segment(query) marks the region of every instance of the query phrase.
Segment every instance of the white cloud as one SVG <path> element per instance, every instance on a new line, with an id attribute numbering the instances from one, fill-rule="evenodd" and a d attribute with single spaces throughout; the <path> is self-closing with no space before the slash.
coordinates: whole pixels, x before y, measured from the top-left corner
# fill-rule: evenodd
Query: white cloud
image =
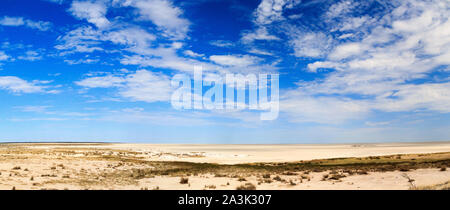
<path id="1" fill-rule="evenodd" d="M 88 22 L 93 24 L 100 28 L 107 27 L 110 23 L 106 17 L 105 16 L 107 12 L 107 6 L 104 1 L 76 1 L 72 2 L 71 7 L 69 10 L 74 17 L 81 19 L 86 19 Z"/>
<path id="2" fill-rule="evenodd" d="M 50 106 L 35 106 L 27 105 L 29 106 L 24 106 L 14 107 L 18 109 L 19 109 L 23 112 L 31 112 L 42 113 L 46 112 L 49 107 L 50 109 Z"/>
<path id="3" fill-rule="evenodd" d="M 9 56 L 4 53 L 6 52 L 0 51 L 0 61 L 4 61 L 9 59 L 10 57 Z"/>
<path id="4" fill-rule="evenodd" d="M 247 44 L 251 43 L 256 40 L 263 40 L 267 41 L 280 40 L 277 36 L 270 34 L 267 29 L 267 26 L 275 22 L 284 20 L 283 14 L 283 10 L 292 8 L 297 5 L 301 3 L 301 0 L 262 0 L 258 6 L 254 13 L 254 17 L 253 22 L 256 26 L 256 30 L 248 31 L 242 34 L 242 41 Z"/>
<path id="5" fill-rule="evenodd" d="M 67 33 L 63 36 L 57 37 L 57 42 L 61 43 L 54 47 L 59 50 L 65 51 L 67 53 L 79 52 L 84 53 L 89 53 L 93 52 L 97 50 L 104 50 L 99 46 L 102 37 L 103 37 L 101 32 L 93 29 L 93 28 L 89 26 L 87 27 L 80 27 Z"/>
<path id="6" fill-rule="evenodd" d="M 300 88 L 299 90 L 291 91 L 285 93 L 280 100 L 280 110 L 289 115 L 287 120 L 291 122 L 311 122 L 327 124 L 339 124 L 347 120 L 363 119 L 370 112 L 367 102 L 361 101 L 356 101 L 346 98 L 318 97 L 312 96 L 306 93 L 302 93 Z"/>
<path id="7" fill-rule="evenodd" d="M 42 31 L 49 31 L 52 25 L 50 22 L 40 21 L 34 21 L 26 19 L 25 19 L 22 17 L 13 17 L 5 16 L 1 19 L 0 20 L 0 25 L 13 27 L 24 26 L 25 26 L 32 29 L 36 29 Z"/>
<path id="8" fill-rule="evenodd" d="M 236 66 L 243 67 L 252 65 L 257 63 L 260 59 L 256 57 L 247 55 L 213 55 L 209 57 L 210 60 L 220 65 L 229 66 Z"/>
<path id="9" fill-rule="evenodd" d="M 243 42 L 246 43 L 250 43 L 256 40 L 279 40 L 279 38 L 273 35 L 269 34 L 266 27 L 259 27 L 257 30 L 249 32 L 244 33 L 242 37 Z"/>
<path id="10" fill-rule="evenodd" d="M 370 28 L 364 36 L 347 41 L 343 41 L 332 50 L 325 50 L 321 53 L 300 53 L 301 56 L 327 55 L 326 59 L 308 64 L 308 71 L 315 72 L 322 68 L 335 69 L 326 74 L 324 78 L 308 82 L 298 82 L 299 87 L 286 94 L 281 104 L 287 112 L 299 117 L 293 120 L 321 122 L 326 123 L 326 118 L 317 117 L 329 115 L 332 119 L 337 118 L 342 120 L 360 118 L 375 110 L 386 112 L 413 112 L 417 111 L 450 112 L 450 86 L 448 82 L 435 80 L 427 75 L 436 71 L 436 67 L 449 65 L 450 29 L 449 4 L 441 1 L 433 1 L 427 2 L 411 0 L 407 2 L 403 2 L 390 12 L 379 18 L 378 23 L 371 22 L 363 27 Z M 428 79 L 427 83 L 423 84 L 411 82 L 417 79 Z M 352 33 L 361 30 L 348 28 Z M 315 47 L 307 47 L 308 51 Z M 336 13 L 341 14 L 344 10 Z M 336 17 L 341 15 L 331 15 Z"/>
<path id="11" fill-rule="evenodd" d="M 76 82 L 77 85 L 88 88 L 102 88 L 117 87 L 122 86 L 122 85 L 125 81 L 125 79 L 121 77 L 119 77 L 112 75 L 106 75 L 108 76 L 94 77 L 90 77 L 80 81 Z"/>
<path id="12" fill-rule="evenodd" d="M 431 84 L 409 85 L 403 85 L 396 88 L 400 88 L 397 92 L 393 93 L 391 97 L 387 98 L 381 98 L 376 101 L 374 105 L 375 109 L 392 112 L 397 111 L 409 111 L 422 110 L 420 109 L 435 111 L 445 113 L 450 113 L 450 83 L 445 83 Z"/>
<path id="13" fill-rule="evenodd" d="M 290 42 L 294 50 L 294 55 L 298 57 L 322 57 L 327 54 L 332 44 L 332 39 L 327 35 L 321 32 L 302 33 L 298 31 L 290 35 L 292 38 Z"/>
<path id="14" fill-rule="evenodd" d="M 284 18 L 282 14 L 284 9 L 293 7 L 302 2 L 299 0 L 262 0 L 255 12 L 255 23 L 261 25 L 269 24 L 275 21 L 283 20 Z"/>
<path id="15" fill-rule="evenodd" d="M 62 121 L 71 120 L 67 118 L 12 118 L 8 120 L 11 120 L 9 121 L 18 122 L 35 121 L 40 121 L 38 122 L 47 121 Z"/>
<path id="16" fill-rule="evenodd" d="M 221 47 L 230 47 L 234 46 L 234 43 L 230 41 L 224 40 L 212 40 L 214 41 L 211 41 L 208 43 L 214 46 Z"/>
<path id="17" fill-rule="evenodd" d="M 135 26 L 124 26 L 111 29 L 107 31 L 96 30 L 89 26 L 86 27 L 80 27 L 69 32 L 63 36 L 58 37 L 57 41 L 60 43 L 54 47 L 67 53 L 79 52 L 84 53 L 91 53 L 95 51 L 103 51 L 102 44 L 108 42 L 122 46 L 126 50 L 137 53 L 144 51 L 149 48 L 151 44 L 156 38 L 154 35 L 142 29 Z"/>
<path id="18" fill-rule="evenodd" d="M 273 55 L 273 53 L 263 50 L 254 48 L 249 51 L 247 52 L 254 54 L 264 55 L 271 56 Z"/>
<path id="19" fill-rule="evenodd" d="M 168 101 L 170 98 L 173 89 L 170 84 L 170 79 L 166 76 L 161 74 L 157 74 L 143 70 L 139 70 L 135 74 L 129 75 L 128 74 L 126 88 L 120 92 L 123 97 L 134 99 L 133 100 L 150 102 L 159 101 Z"/>
<path id="20" fill-rule="evenodd" d="M 0 25 L 7 26 L 21 26 L 25 24 L 25 22 L 23 18 L 21 17 L 10 17 L 7 16 L 3 17 L 0 21 Z"/>
<path id="21" fill-rule="evenodd" d="M 87 59 L 71 60 L 64 60 L 64 62 L 70 65 L 85 64 L 90 64 L 97 63 L 101 60 L 99 59 L 93 59 L 87 58 Z"/>
<path id="22" fill-rule="evenodd" d="M 343 15 L 345 15 L 350 12 L 356 7 L 360 4 L 351 0 L 344 0 L 346 1 L 341 1 L 335 4 L 331 5 L 327 12 L 325 13 L 326 17 L 331 19 L 332 18 L 340 17 Z"/>
<path id="23" fill-rule="evenodd" d="M 338 30 L 343 31 L 354 30 L 359 28 L 365 26 L 371 25 L 372 23 L 376 21 L 376 20 L 371 18 L 367 16 L 362 16 L 364 17 L 352 17 L 347 19 L 337 26 Z"/>
<path id="24" fill-rule="evenodd" d="M 150 20 L 163 31 L 166 36 L 176 40 L 181 40 L 186 38 L 189 28 L 190 23 L 187 19 L 183 18 L 183 11 L 179 8 L 174 5 L 171 1 L 167 0 L 117 0 L 112 4 L 122 6 L 128 6 L 135 7 L 138 11 L 140 20 Z"/>
<path id="25" fill-rule="evenodd" d="M 87 88 L 119 88 L 119 95 L 124 98 L 127 98 L 133 101 L 155 102 L 160 101 L 169 101 L 170 99 L 173 88 L 171 86 L 170 82 L 170 78 L 165 75 L 145 70 L 140 70 L 133 73 L 126 75 L 108 75 L 100 77 L 92 77 L 76 82 L 77 85 Z"/>
<path id="26" fill-rule="evenodd" d="M 18 59 L 32 61 L 41 60 L 42 58 L 42 57 L 38 52 L 31 50 L 29 50 L 25 52 L 25 55 L 19 56 L 18 55 Z"/>
<path id="27" fill-rule="evenodd" d="M 123 57 L 119 58 L 121 63 L 125 65 L 138 65 L 142 67 L 151 66 L 157 68 L 167 68 L 182 71 L 193 71 L 195 65 L 202 65 L 205 70 L 216 69 L 218 66 L 196 60 L 202 58 L 204 55 L 188 50 L 183 50 L 183 43 L 175 41 L 169 44 L 156 44 L 155 39 L 160 39 L 172 41 L 186 38 L 190 23 L 182 17 L 183 11 L 168 0 L 147 0 L 143 1 L 127 0 L 115 0 L 111 2 L 112 9 L 131 7 L 136 9 L 134 14 L 139 16 L 133 19 L 136 21 L 152 21 L 162 33 L 162 35 L 151 28 L 152 34 L 140 26 L 125 22 L 120 18 L 114 18 L 107 27 L 97 29 L 90 26 L 82 26 L 75 29 L 58 38 L 55 48 L 61 51 L 60 55 L 65 55 L 75 53 L 92 53 L 96 51 L 101 51 L 107 53 L 117 53 L 121 51 L 125 51 L 130 53 L 122 53 Z M 71 10 L 74 14 L 88 19 L 92 17 L 104 16 L 109 8 L 103 9 L 109 4 L 104 1 L 94 2 L 81 3 L 73 2 Z M 82 60 L 65 59 L 68 64 L 88 63 L 86 59 Z M 106 44 L 115 44 L 115 49 L 103 49 Z M 92 10 L 83 10 L 84 6 L 92 6 Z M 89 4 L 101 4 L 101 8 Z M 95 24 L 97 19 L 90 21 Z M 185 57 L 179 55 L 181 52 Z"/>
<path id="28" fill-rule="evenodd" d="M 185 55 L 192 57 L 202 57 L 205 55 L 203 54 L 196 53 L 191 50 L 186 50 L 182 53 Z"/>
<path id="29" fill-rule="evenodd" d="M 333 52 L 329 55 L 329 58 L 335 60 L 343 59 L 353 55 L 356 55 L 360 53 L 364 50 L 364 46 L 363 46 L 359 43 L 344 43 L 346 44 L 342 44 L 336 47 Z"/>
<path id="30" fill-rule="evenodd" d="M 44 0 L 46 1 L 59 4 L 61 4 L 66 0 Z"/>
<path id="31" fill-rule="evenodd" d="M 166 68 L 179 71 L 193 72 L 195 66 L 202 66 L 205 71 L 210 70 L 214 71 L 219 69 L 219 66 L 189 58 L 181 57 L 177 55 L 177 52 L 180 48 L 179 44 L 173 44 L 169 46 L 161 46 L 157 48 L 143 49 L 137 53 L 140 55 L 125 56 L 120 62 L 125 65 L 137 65 L 145 67 L 150 66 L 157 68 Z"/>
<path id="32" fill-rule="evenodd" d="M 1 76 L 0 79 L 0 89 L 2 89 L 10 91 L 10 92 L 19 94 L 20 93 L 58 93 L 58 91 L 54 90 L 46 90 L 50 87 L 41 85 L 47 83 L 46 81 L 35 81 L 29 82 L 20 78 L 13 76 Z"/>
<path id="33" fill-rule="evenodd" d="M 367 121 L 369 122 L 365 122 L 365 124 L 372 127 L 385 126 L 391 124 L 391 122 L 389 121 L 373 122 Z"/>
<path id="34" fill-rule="evenodd" d="M 129 27 L 125 28 L 121 28 L 104 34 L 102 40 L 111 42 L 115 44 L 119 44 L 125 46 L 127 50 L 138 53 L 149 48 L 151 44 L 156 38 L 154 35 L 140 28 L 134 27 Z"/>

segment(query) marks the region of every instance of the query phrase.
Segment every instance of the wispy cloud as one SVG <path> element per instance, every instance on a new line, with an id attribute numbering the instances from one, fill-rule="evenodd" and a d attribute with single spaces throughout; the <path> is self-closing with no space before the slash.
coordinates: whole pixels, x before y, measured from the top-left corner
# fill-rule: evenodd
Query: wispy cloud
<path id="1" fill-rule="evenodd" d="M 410 1 L 402 3 L 386 14 L 380 17 L 377 22 L 365 22 L 363 27 L 370 27 L 369 32 L 356 40 L 339 42 L 334 40 L 335 46 L 327 47 L 327 50 L 309 51 L 314 50 L 315 46 L 309 47 L 309 43 L 322 43 L 314 41 L 327 36 L 331 39 L 334 35 L 311 35 L 313 41 L 307 39 L 303 40 L 297 39 L 300 51 L 296 50 L 296 57 L 316 57 L 321 54 L 326 59 L 308 64 L 309 71 L 315 72 L 319 69 L 334 69 L 323 78 L 310 82 L 299 82 L 299 88 L 295 91 L 297 96 L 286 95 L 286 103 L 288 107 L 293 106 L 320 107 L 324 100 L 331 101 L 326 107 L 337 107 L 337 109 L 327 109 L 335 113 L 345 113 L 346 107 L 357 111 L 356 113 L 350 112 L 348 118 L 376 110 L 388 112 L 398 112 L 424 110 L 443 112 L 450 112 L 450 103 L 449 96 L 450 88 L 449 83 L 431 81 L 427 84 L 415 84 L 411 82 L 417 79 L 426 78 L 428 74 L 434 72 L 437 67 L 449 64 L 448 59 L 442 59 L 449 56 L 450 38 L 448 8 L 442 6 L 443 2 L 426 2 Z M 331 12 L 326 15 L 335 18 L 345 14 L 350 4 L 343 2 L 330 6 Z M 307 106 L 300 97 L 308 97 L 316 104 L 312 106 Z M 360 31 L 360 23 L 345 29 Z M 290 112 L 313 113 L 310 111 L 296 111 L 291 108 Z M 302 116 L 306 119 L 313 119 L 315 116 Z M 304 53 L 300 50 L 309 50 Z M 346 101 L 344 107 L 342 101 Z"/>
<path id="2" fill-rule="evenodd" d="M 134 101 L 138 101 L 153 102 L 161 101 L 165 102 L 170 100 L 172 89 L 169 78 L 162 74 L 158 73 L 154 73 L 150 71 L 146 70 L 140 70 L 135 72 L 124 75 L 110 75 L 95 77 L 89 77 L 80 81 L 76 82 L 77 85 L 87 88 L 119 88 L 119 95 L 124 98 Z"/>
<path id="3" fill-rule="evenodd" d="M 106 17 L 105 16 L 107 12 L 107 8 L 106 1 L 97 1 L 93 2 L 89 1 L 73 1 L 69 10 L 73 16 L 80 19 L 84 19 L 100 28 L 107 27 L 110 23 Z"/>
<path id="4" fill-rule="evenodd" d="M 48 83 L 48 81 L 41 81 L 37 80 L 29 82 L 18 77 L 12 76 L 1 76 L 0 79 L 0 89 L 8 90 L 9 91 L 16 94 L 25 93 L 59 93 L 59 91 L 55 89 L 54 88 L 53 90 L 51 86 L 43 85 Z"/>
<path id="5" fill-rule="evenodd" d="M 150 21 L 154 23 L 159 29 L 163 31 L 165 36 L 169 37 L 176 40 L 181 40 L 187 38 L 187 34 L 189 30 L 190 23 L 187 19 L 183 18 L 183 11 L 179 8 L 174 5 L 171 1 L 167 0 L 132 0 L 122 1 L 118 0 L 120 1 L 115 1 L 115 6 L 121 6 L 125 7 L 130 6 L 136 8 L 140 16 L 136 19 L 144 21 Z"/>
<path id="6" fill-rule="evenodd" d="M 42 31 L 49 31 L 52 25 L 50 22 L 42 21 L 35 21 L 23 18 L 24 17 L 14 17 L 4 16 L 4 17 L 0 19 L 0 25 L 5 26 L 13 27 L 24 26 L 32 29 L 36 29 Z"/>

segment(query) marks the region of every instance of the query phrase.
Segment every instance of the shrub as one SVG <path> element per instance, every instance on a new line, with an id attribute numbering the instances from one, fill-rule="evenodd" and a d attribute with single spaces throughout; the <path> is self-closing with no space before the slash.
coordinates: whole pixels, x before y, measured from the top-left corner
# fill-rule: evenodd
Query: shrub
<path id="1" fill-rule="evenodd" d="M 180 182 L 180 184 L 188 184 L 189 183 L 189 179 L 187 178 L 181 177 Z"/>
<path id="2" fill-rule="evenodd" d="M 277 176 L 273 178 L 273 180 L 278 181 L 283 181 L 283 179 L 281 179 L 281 177 L 277 175 Z"/>
<path id="3" fill-rule="evenodd" d="M 359 175 L 366 175 L 369 173 L 367 171 L 363 170 L 358 170 L 357 173 Z"/>
<path id="4" fill-rule="evenodd" d="M 292 172 L 286 172 L 282 174 L 288 176 L 293 176 L 298 175 L 296 173 Z"/>
<path id="5" fill-rule="evenodd" d="M 247 181 L 245 178 L 241 177 L 237 180 L 241 182 L 243 181 Z"/>
<path id="6" fill-rule="evenodd" d="M 295 186 L 297 184 L 292 180 L 290 180 L 290 185 Z"/>
<path id="7" fill-rule="evenodd" d="M 254 184 L 250 183 L 247 183 L 243 185 L 237 187 L 236 190 L 256 190 L 256 186 Z"/>

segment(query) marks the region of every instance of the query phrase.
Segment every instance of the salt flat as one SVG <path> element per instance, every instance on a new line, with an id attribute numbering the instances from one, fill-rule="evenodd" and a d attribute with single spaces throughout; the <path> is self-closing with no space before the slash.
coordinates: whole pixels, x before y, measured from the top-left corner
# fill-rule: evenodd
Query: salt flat
<path id="1" fill-rule="evenodd" d="M 148 160 L 171 161 L 179 161 L 200 162 L 224 164 L 250 163 L 261 162 L 288 162 L 304 160 L 322 159 L 352 157 L 359 157 L 378 156 L 400 154 L 422 154 L 427 153 L 450 152 L 450 142 L 429 142 L 425 143 L 389 143 L 367 144 L 285 144 L 268 145 L 256 144 L 249 145 L 221 144 L 99 144 L 89 145 L 89 148 L 110 149 L 133 151 L 146 153 L 150 155 L 145 157 Z M 49 145 L 43 144 L 41 148 L 70 147 L 85 147 L 85 145 L 66 145 L 62 144 L 54 145 Z M 35 144 L 34 148 L 40 144 Z"/>

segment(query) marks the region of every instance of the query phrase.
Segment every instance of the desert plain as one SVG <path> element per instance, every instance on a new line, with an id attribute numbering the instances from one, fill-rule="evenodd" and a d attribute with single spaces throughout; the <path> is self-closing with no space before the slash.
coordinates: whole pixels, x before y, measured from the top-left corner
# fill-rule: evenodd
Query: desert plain
<path id="1" fill-rule="evenodd" d="M 379 190 L 450 189 L 450 142 L 428 142 L 421 143 L 338 144 L 317 145 L 309 144 L 259 145 L 185 144 L 139 144 L 105 143 L 0 143 L 0 190 L 218 190 L 234 190 L 238 189 L 251 190 L 315 190 L 319 189 L 330 190 Z"/>

